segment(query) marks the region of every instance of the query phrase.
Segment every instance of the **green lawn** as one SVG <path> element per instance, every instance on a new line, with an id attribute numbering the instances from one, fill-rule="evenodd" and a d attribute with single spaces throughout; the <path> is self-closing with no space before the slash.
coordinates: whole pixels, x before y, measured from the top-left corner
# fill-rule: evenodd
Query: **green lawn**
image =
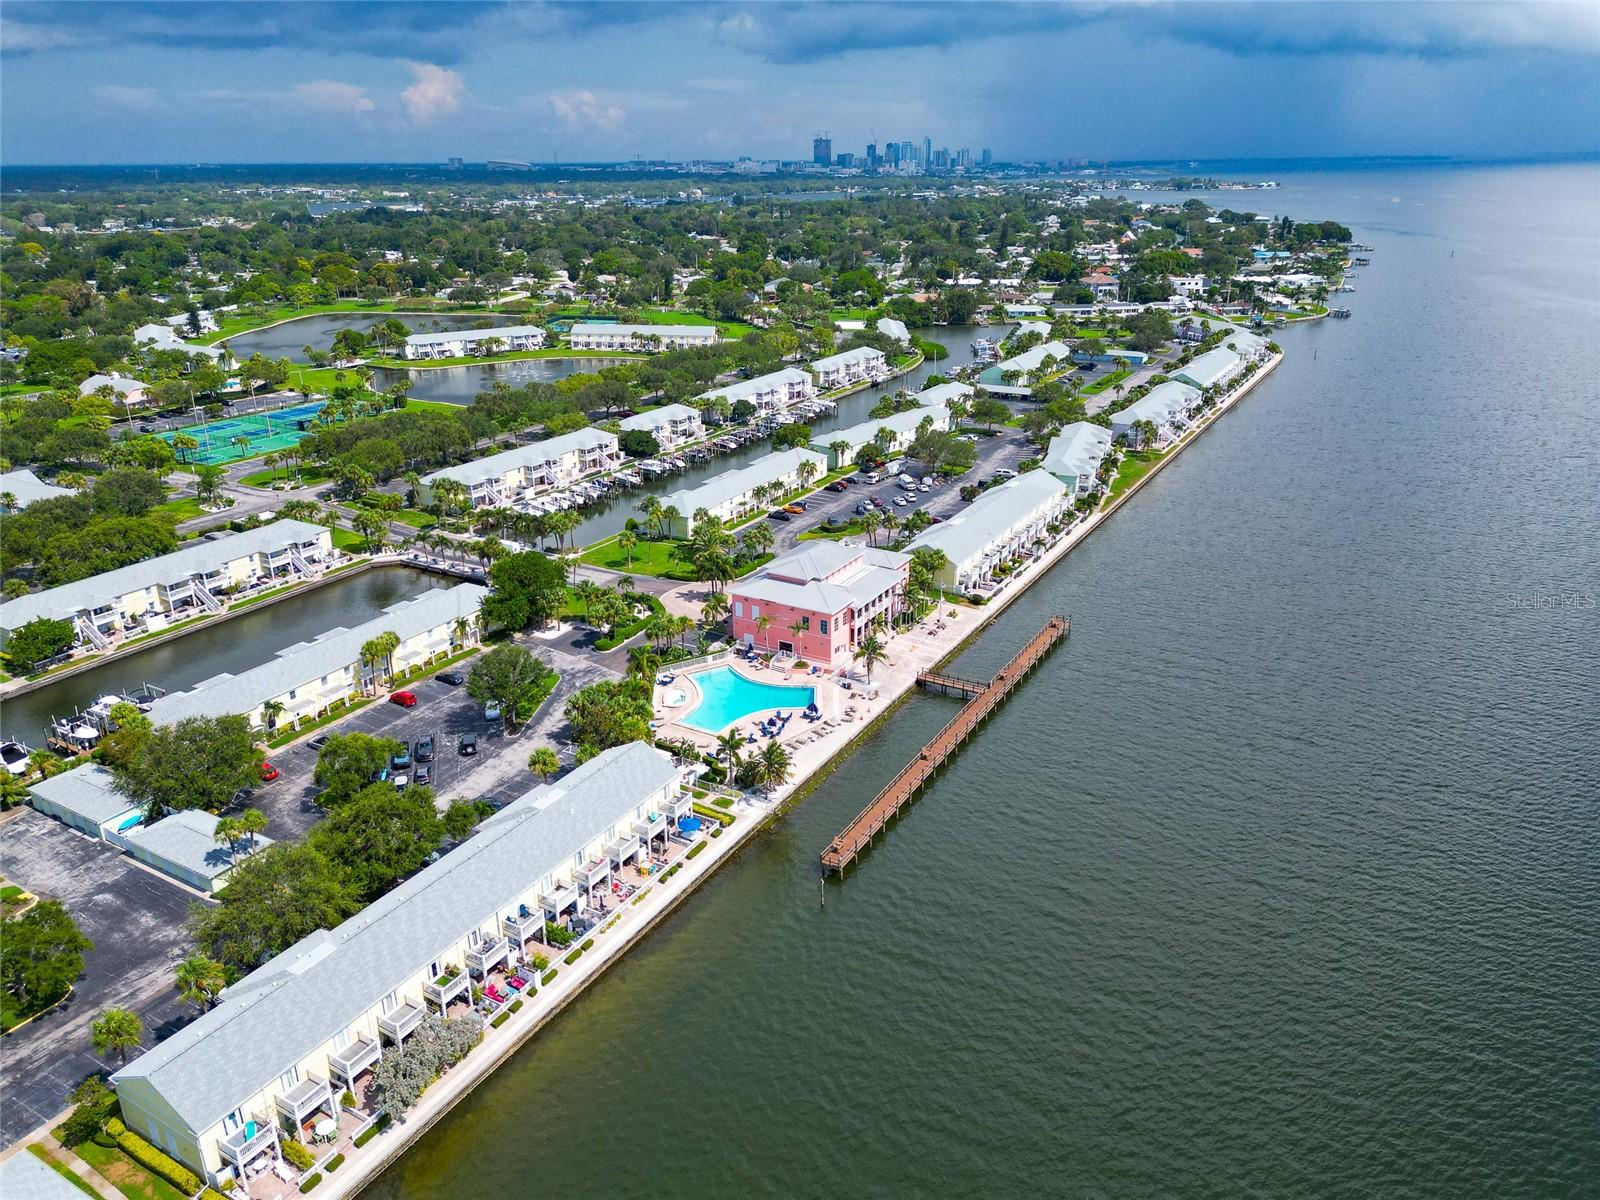
<path id="1" fill-rule="evenodd" d="M 678 556 L 679 552 L 687 543 L 677 540 L 652 541 L 641 537 L 631 554 L 631 562 L 617 543 L 616 538 L 606 539 L 587 548 L 580 556 L 581 562 L 632 574 L 667 576 L 669 572 L 689 570 L 690 564 Z"/>
<path id="2" fill-rule="evenodd" d="M 305 485 L 313 485 L 330 481 L 333 477 L 319 467 L 306 467 L 298 471 L 280 466 L 276 471 L 268 470 L 255 471 L 240 478 L 240 482 L 245 485 L 264 488 L 271 487 L 274 482 L 297 482 L 303 480 Z"/>
<path id="3" fill-rule="evenodd" d="M 861 321 L 872 320 L 881 315 L 884 310 L 880 308 L 836 308 L 831 311 L 831 319 L 835 321 L 844 320 L 856 320 Z"/>
<path id="4" fill-rule="evenodd" d="M 367 549 L 365 538 L 353 531 L 340 528 L 334 528 L 330 530 L 333 546 L 337 549 L 348 550 L 358 553 L 366 553 Z"/>
<path id="5" fill-rule="evenodd" d="M 61 1176 L 80 1191 L 98 1200 L 99 1194 L 91 1185 L 77 1175 L 63 1162 L 52 1154 L 42 1144 L 34 1143 L 27 1146 L 29 1152 L 49 1166 L 51 1170 Z"/>
<path id="6" fill-rule="evenodd" d="M 1098 394 L 1114 386 L 1130 376 L 1133 372 L 1127 369 L 1118 369 L 1097 379 L 1082 389 L 1082 395 L 1093 395 Z"/>
<path id="7" fill-rule="evenodd" d="M 165 1180 L 155 1175 L 133 1161 L 119 1147 L 107 1147 L 90 1140 L 73 1148 L 75 1153 L 104 1177 L 130 1200 L 187 1200 L 183 1193 Z"/>
<path id="8" fill-rule="evenodd" d="M 1109 499 L 1114 500 L 1122 494 L 1157 465 L 1165 455 L 1165 451 L 1138 450 L 1129 452 L 1124 456 L 1110 490 Z"/>
<path id="9" fill-rule="evenodd" d="M 151 511 L 172 516 L 176 523 L 202 516 L 207 515 L 196 498 L 186 497 L 164 503 L 156 507 Z"/>

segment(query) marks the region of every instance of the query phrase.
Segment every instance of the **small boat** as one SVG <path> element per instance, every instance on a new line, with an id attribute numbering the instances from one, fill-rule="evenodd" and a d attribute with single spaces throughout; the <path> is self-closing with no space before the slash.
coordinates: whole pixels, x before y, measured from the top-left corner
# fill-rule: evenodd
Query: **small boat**
<path id="1" fill-rule="evenodd" d="M 1339 319 L 1346 319 L 1351 317 L 1352 313 L 1350 309 L 1341 307 L 1330 309 L 1329 316 Z"/>
<path id="2" fill-rule="evenodd" d="M 29 766 L 30 748 L 20 741 L 8 739 L 0 742 L 0 767 L 14 777 L 19 777 L 27 773 Z"/>

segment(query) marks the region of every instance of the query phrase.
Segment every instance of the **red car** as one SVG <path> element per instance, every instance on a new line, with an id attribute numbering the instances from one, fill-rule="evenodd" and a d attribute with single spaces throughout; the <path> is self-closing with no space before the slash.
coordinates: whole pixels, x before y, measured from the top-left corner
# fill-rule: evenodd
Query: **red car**
<path id="1" fill-rule="evenodd" d="M 267 761 L 263 761 L 260 765 L 260 777 L 263 782 L 270 782 L 279 778 L 280 772 L 274 765 Z"/>
<path id="2" fill-rule="evenodd" d="M 413 692 L 404 690 L 391 694 L 390 702 L 408 708 L 417 705 L 417 698 Z"/>

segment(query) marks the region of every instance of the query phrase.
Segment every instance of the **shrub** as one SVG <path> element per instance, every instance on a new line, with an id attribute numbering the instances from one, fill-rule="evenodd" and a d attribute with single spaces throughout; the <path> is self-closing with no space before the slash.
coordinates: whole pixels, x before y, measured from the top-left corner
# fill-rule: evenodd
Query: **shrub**
<path id="1" fill-rule="evenodd" d="M 721 836 L 723 831 L 721 826 L 714 828 L 710 831 L 710 835 L 713 839 Z"/>
<path id="2" fill-rule="evenodd" d="M 346 1157 L 341 1153 L 336 1155 L 325 1164 L 324 1169 L 330 1174 L 336 1171 L 339 1167 L 343 1165 Z"/>
<path id="3" fill-rule="evenodd" d="M 529 961 L 534 971 L 542 971 L 549 966 L 549 958 L 543 954 L 535 953 Z"/>
<path id="4" fill-rule="evenodd" d="M 286 1137 L 279 1140 L 282 1155 L 291 1165 L 302 1171 L 311 1169 L 315 1164 L 315 1156 L 300 1142 L 291 1138 Z"/>
<path id="5" fill-rule="evenodd" d="M 322 1177 L 320 1174 L 312 1174 L 305 1179 L 300 1185 L 299 1190 L 302 1194 L 308 1193 L 320 1184 Z"/>
<path id="6" fill-rule="evenodd" d="M 524 1005 L 524 1001 L 520 998 L 513 1001 L 509 1006 L 509 1013 L 517 1013 Z"/>
<path id="7" fill-rule="evenodd" d="M 199 1190 L 202 1181 L 196 1174 L 131 1131 L 125 1131 L 118 1140 L 118 1145 L 134 1161 L 153 1173 L 165 1179 L 187 1196 L 191 1196 Z"/>
<path id="8" fill-rule="evenodd" d="M 575 963 L 584 952 L 581 946 L 572 951 L 564 957 L 564 962 L 569 965 Z"/>
<path id="9" fill-rule="evenodd" d="M 734 822 L 735 818 L 732 814 L 710 806 L 694 803 L 692 809 L 694 814 L 714 821 L 723 826 L 730 825 Z"/>
<path id="10" fill-rule="evenodd" d="M 114 1139 L 120 1138 L 127 1130 L 125 1125 L 119 1117 L 113 1116 L 107 1120 L 105 1127 L 105 1131 Z"/>
<path id="11" fill-rule="evenodd" d="M 509 1018 L 509 1012 L 502 1012 L 491 1019 L 490 1024 L 492 1028 L 500 1028 Z"/>
<path id="12" fill-rule="evenodd" d="M 593 938 L 588 938 L 581 945 L 581 949 L 586 951 L 592 948 L 594 944 Z"/>
<path id="13" fill-rule="evenodd" d="M 547 921 L 545 926 L 546 940 L 552 945 L 559 947 L 564 947 L 570 944 L 576 936 L 570 929 L 552 922 Z"/>
<path id="14" fill-rule="evenodd" d="M 228 1200 L 224 1195 L 211 1187 L 207 1186 L 202 1189 L 198 1196 L 198 1200 Z"/>
<path id="15" fill-rule="evenodd" d="M 356 1103 L 354 1095 L 350 1090 L 346 1089 L 341 1094 L 339 1102 L 342 1108 L 354 1108 Z"/>
<path id="16" fill-rule="evenodd" d="M 703 841 L 697 843 L 689 849 L 686 855 L 686 859 L 693 859 L 706 848 L 707 843 Z"/>
<path id="17" fill-rule="evenodd" d="M 550 970 L 543 975 L 540 981 L 540 987 L 547 987 L 558 977 L 558 970 Z"/>

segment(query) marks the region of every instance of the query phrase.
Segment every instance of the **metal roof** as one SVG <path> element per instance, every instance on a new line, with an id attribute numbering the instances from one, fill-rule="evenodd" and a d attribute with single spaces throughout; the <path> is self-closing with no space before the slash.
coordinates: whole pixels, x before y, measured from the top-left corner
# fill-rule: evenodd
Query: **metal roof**
<path id="1" fill-rule="evenodd" d="M 116 789 L 113 773 L 101 764 L 90 763 L 74 768 L 52 777 L 39 780 L 29 785 L 29 792 L 59 808 L 77 815 L 98 825 L 103 825 L 133 810 L 141 809 L 142 805 Z"/>
<path id="2" fill-rule="evenodd" d="M 468 485 L 491 479 L 499 479 L 513 469 L 530 468 L 554 461 L 575 450 L 584 450 L 602 446 L 615 450 L 617 443 L 616 435 L 594 426 L 579 430 L 436 471 L 422 477 L 422 482 L 428 485 L 439 479 L 452 479 Z"/>
<path id="3" fill-rule="evenodd" d="M 750 379 L 738 381 L 703 393 L 703 397 L 726 397 L 730 402 L 790 384 L 811 385 L 812 379 L 806 372 L 798 368 L 790 367 Z"/>
<path id="4" fill-rule="evenodd" d="M 908 550 L 926 546 L 942 550 L 956 569 L 983 554 L 996 542 L 1005 539 L 1016 527 L 1028 523 L 1046 506 L 1061 499 L 1066 494 L 1062 482 L 1045 470 L 1036 468 L 983 493 L 968 507 L 944 522 L 923 531 L 909 544 Z"/>
<path id="5" fill-rule="evenodd" d="M 1042 468 L 1059 477 L 1092 474 L 1112 444 L 1113 436 L 1110 429 L 1088 422 L 1075 422 L 1064 427 L 1050 443 L 1047 452 L 1041 462 Z"/>
<path id="6" fill-rule="evenodd" d="M 760 486 L 768 484 L 797 472 L 800 462 L 810 460 L 818 467 L 817 479 L 826 471 L 826 459 L 812 450 L 800 448 L 770 453 L 741 468 L 723 473 L 694 488 L 677 491 L 661 496 L 662 507 L 675 507 L 687 521 L 700 508 L 714 509 L 719 505 L 743 496 Z"/>
<path id="7" fill-rule="evenodd" d="M 627 431 L 636 430 L 652 431 L 667 425 L 675 421 L 699 417 L 699 410 L 683 404 L 673 403 L 625 418 L 619 422 L 620 428 Z"/>
<path id="8" fill-rule="evenodd" d="M 0 473 L 0 493 L 10 492 L 21 509 L 40 500 L 73 495 L 76 493 L 71 489 L 48 484 L 38 478 L 30 469 L 21 469 Z"/>
<path id="9" fill-rule="evenodd" d="M 875 348 L 861 346 L 811 362 L 811 367 L 815 372 L 848 365 L 852 363 L 884 358 L 883 353 Z"/>
<path id="10" fill-rule="evenodd" d="M 1140 420 L 1148 420 L 1159 426 L 1184 412 L 1200 398 L 1200 393 L 1196 388 L 1175 380 L 1168 380 L 1155 386 L 1143 397 L 1112 415 L 1113 425 L 1125 428 Z"/>
<path id="11" fill-rule="evenodd" d="M 404 340 L 408 345 L 432 345 L 460 341 L 480 341 L 498 337 L 502 339 L 513 337 L 544 336 L 544 330 L 538 325 L 515 325 L 480 329 L 469 329 L 410 335 Z"/>

